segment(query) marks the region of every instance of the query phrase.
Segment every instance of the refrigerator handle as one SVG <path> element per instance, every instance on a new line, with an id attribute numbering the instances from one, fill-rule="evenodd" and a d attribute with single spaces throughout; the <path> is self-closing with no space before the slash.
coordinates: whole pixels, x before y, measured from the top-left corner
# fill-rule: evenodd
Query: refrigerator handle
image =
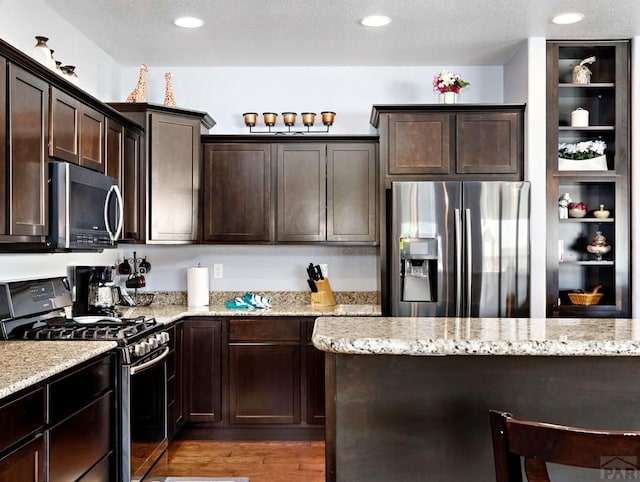
<path id="1" fill-rule="evenodd" d="M 462 228 L 461 224 L 462 222 L 460 209 L 456 208 L 454 210 L 455 238 L 455 269 L 456 273 L 455 280 L 456 285 L 455 310 L 456 317 L 460 317 L 462 309 L 462 239 L 461 234 Z"/>
<path id="2" fill-rule="evenodd" d="M 466 310 L 464 316 L 471 316 L 472 284 L 472 254 L 471 209 L 465 209 L 465 232 L 466 264 L 465 274 L 466 288 L 465 296 Z"/>

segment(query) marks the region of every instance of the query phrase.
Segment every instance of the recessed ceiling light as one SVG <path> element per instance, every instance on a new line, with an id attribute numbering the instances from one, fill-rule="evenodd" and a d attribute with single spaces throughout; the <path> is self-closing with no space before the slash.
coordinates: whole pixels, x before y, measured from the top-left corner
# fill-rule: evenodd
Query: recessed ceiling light
<path id="1" fill-rule="evenodd" d="M 361 25 L 369 27 L 380 27 L 388 25 L 391 21 L 390 17 L 382 15 L 371 15 L 366 17 L 361 20 Z"/>
<path id="2" fill-rule="evenodd" d="M 202 19 L 194 17 L 184 16 L 186 17 L 179 17 L 174 20 L 174 24 L 179 27 L 186 28 L 198 28 L 205 24 Z"/>
<path id="3" fill-rule="evenodd" d="M 579 22 L 584 19 L 584 15 L 582 13 L 574 12 L 570 12 L 564 13 L 554 16 L 552 20 L 553 23 L 562 25 L 571 24 Z"/>

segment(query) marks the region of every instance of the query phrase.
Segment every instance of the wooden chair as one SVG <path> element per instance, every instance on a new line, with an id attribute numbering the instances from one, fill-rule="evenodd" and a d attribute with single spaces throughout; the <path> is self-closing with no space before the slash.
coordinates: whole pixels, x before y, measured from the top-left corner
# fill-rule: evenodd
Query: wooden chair
<path id="1" fill-rule="evenodd" d="M 617 430 L 613 431 L 595 430 L 530 421 L 517 420 L 509 413 L 490 410 L 490 416 L 496 477 L 496 482 L 523 482 L 521 463 L 523 457 L 527 482 L 550 482 L 546 462 L 569 466 L 596 469 L 600 470 L 602 479 L 622 480 L 640 477 L 640 431 Z"/>

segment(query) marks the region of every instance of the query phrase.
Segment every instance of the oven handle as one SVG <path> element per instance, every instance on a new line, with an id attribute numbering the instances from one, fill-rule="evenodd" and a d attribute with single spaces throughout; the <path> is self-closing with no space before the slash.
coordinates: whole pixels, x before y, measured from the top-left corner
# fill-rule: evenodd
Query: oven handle
<path id="1" fill-rule="evenodd" d="M 151 360 L 140 365 L 136 366 L 130 368 L 130 375 L 132 376 L 138 373 L 140 373 L 154 366 L 168 356 L 169 351 L 169 347 L 165 347 L 163 353 L 157 357 Z"/>

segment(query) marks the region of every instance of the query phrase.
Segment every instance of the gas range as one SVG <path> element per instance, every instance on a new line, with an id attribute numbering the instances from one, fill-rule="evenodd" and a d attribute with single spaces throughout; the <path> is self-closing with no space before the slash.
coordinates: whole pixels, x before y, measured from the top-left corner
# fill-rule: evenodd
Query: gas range
<path id="1" fill-rule="evenodd" d="M 115 341 L 121 354 L 121 363 L 130 364 L 141 358 L 151 358 L 153 353 L 165 348 L 169 341 L 169 334 L 163 330 L 164 325 L 153 318 L 138 317 L 134 318 L 122 318 L 106 316 L 81 316 L 71 318 L 67 316 L 68 308 L 72 305 L 70 288 L 66 278 L 50 278 L 44 279 L 0 283 L 0 339 L 51 340 Z"/>

